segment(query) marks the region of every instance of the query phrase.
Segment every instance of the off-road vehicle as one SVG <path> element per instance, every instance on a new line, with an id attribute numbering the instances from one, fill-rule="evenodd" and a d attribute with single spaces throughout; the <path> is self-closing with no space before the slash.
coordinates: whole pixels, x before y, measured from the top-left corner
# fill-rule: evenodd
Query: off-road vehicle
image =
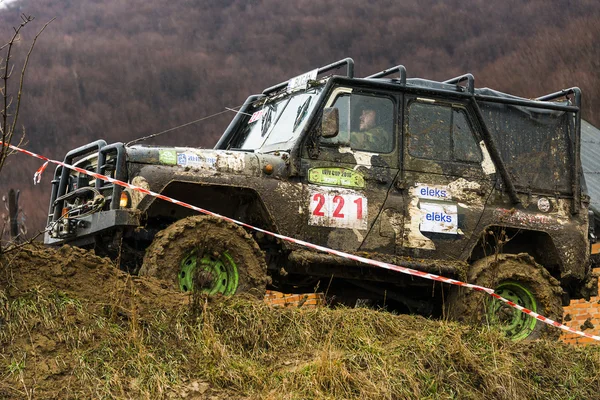
<path id="1" fill-rule="evenodd" d="M 63 161 L 279 234 L 339 250 L 493 287 L 500 295 L 555 320 L 562 320 L 561 301 L 587 296 L 591 287 L 589 254 L 588 207 L 580 165 L 580 89 L 571 88 L 531 100 L 475 87 L 471 73 L 442 82 L 408 77 L 402 65 L 362 78 L 355 78 L 353 60 L 348 58 L 285 81 L 248 98 L 213 149 L 113 144 L 100 140 L 69 152 Z M 363 298 L 400 310 L 432 315 L 469 315 L 501 321 L 506 332 L 517 339 L 538 337 L 552 328 L 509 308 L 479 299 L 476 292 L 465 291 L 312 250 L 137 192 L 59 167 L 54 175 L 45 243 L 52 245 L 70 244 L 89 248 L 118 260 L 122 268 L 136 274 L 157 276 L 175 288 L 227 295 L 242 292 L 263 295 L 266 285 L 287 292 L 323 291 L 334 300 L 347 303 Z M 346 75 L 333 74 L 341 68 Z"/>

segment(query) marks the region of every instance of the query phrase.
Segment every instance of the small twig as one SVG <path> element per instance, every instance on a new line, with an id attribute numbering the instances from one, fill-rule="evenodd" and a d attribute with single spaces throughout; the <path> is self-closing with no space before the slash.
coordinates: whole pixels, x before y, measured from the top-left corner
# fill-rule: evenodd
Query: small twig
<path id="1" fill-rule="evenodd" d="M 34 236 L 28 240 L 24 242 L 17 244 L 13 243 L 15 242 L 10 242 L 7 247 L 0 246 L 0 255 L 9 253 L 22 248 L 35 242 L 35 241 L 38 237 L 46 232 L 46 230 L 42 230 L 44 231 L 40 231 Z"/>

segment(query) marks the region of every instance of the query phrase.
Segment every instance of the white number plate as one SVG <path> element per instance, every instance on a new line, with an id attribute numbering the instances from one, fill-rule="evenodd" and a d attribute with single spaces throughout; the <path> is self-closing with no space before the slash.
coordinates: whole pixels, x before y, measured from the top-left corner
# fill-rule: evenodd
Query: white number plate
<path id="1" fill-rule="evenodd" d="M 367 198 L 356 193 L 342 192 L 338 191 L 312 190 L 309 197 L 310 211 L 309 225 L 366 230 L 368 225 L 367 210 Z"/>
<path id="2" fill-rule="evenodd" d="M 288 81 L 287 92 L 290 92 L 296 90 L 302 89 L 306 89 L 309 80 L 315 80 L 318 74 L 318 69 L 316 69 L 311 71 L 293 78 Z"/>

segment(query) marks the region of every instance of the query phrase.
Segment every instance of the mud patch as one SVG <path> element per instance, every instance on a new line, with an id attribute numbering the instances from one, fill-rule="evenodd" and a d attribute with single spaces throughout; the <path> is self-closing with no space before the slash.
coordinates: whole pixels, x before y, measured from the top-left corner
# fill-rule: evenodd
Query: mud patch
<path id="1" fill-rule="evenodd" d="M 189 301 L 188 296 L 167 288 L 164 282 L 157 279 L 143 279 L 129 275 L 119 270 L 110 259 L 96 256 L 93 252 L 70 246 L 64 246 L 56 250 L 36 244 L 32 244 L 25 247 L 15 254 L 9 252 L 1 257 L 2 266 L 0 286 L 9 298 L 31 290 L 55 290 L 59 288 L 67 296 L 90 302 L 87 306 L 92 308 L 94 312 L 101 312 L 108 307 L 114 307 L 127 314 L 134 310 L 140 317 L 151 315 L 160 310 L 168 312 L 178 309 Z"/>

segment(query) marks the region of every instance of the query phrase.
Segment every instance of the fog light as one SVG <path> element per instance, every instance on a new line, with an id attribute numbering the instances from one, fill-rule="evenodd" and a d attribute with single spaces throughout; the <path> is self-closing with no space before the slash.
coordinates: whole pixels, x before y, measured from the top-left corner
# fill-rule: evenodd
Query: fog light
<path id="1" fill-rule="evenodd" d="M 124 208 L 129 207 L 130 203 L 130 198 L 128 193 L 124 191 L 122 191 L 120 197 L 120 202 L 119 204 L 121 208 Z"/>

